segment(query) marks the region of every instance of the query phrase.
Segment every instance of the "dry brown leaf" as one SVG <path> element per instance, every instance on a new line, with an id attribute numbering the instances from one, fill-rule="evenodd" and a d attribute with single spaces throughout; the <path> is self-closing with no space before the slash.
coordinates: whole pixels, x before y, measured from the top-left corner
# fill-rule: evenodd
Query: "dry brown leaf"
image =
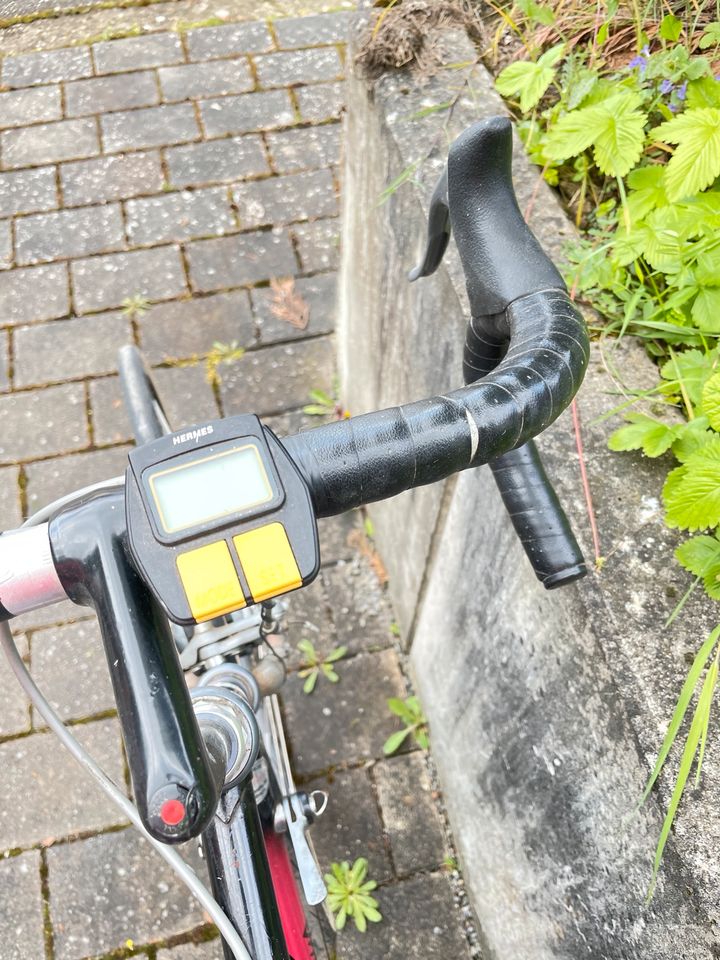
<path id="1" fill-rule="evenodd" d="M 355 528 L 348 534 L 347 541 L 348 545 L 359 551 L 369 562 L 380 584 L 384 586 L 389 581 L 389 575 L 379 555 L 363 530 L 359 528 Z"/>
<path id="2" fill-rule="evenodd" d="M 310 316 L 310 307 L 295 289 L 294 277 L 281 280 L 273 278 L 269 281 L 272 294 L 270 298 L 270 312 L 277 318 L 301 330 L 307 329 Z"/>

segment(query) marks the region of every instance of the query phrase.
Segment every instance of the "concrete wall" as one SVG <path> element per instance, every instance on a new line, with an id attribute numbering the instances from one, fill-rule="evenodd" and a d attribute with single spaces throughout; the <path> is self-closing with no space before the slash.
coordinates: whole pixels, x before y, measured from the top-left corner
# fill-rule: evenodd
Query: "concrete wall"
<path id="1" fill-rule="evenodd" d="M 718 752 L 713 743 L 706 761 L 703 788 L 685 805 L 667 853 L 658 891 L 650 907 L 644 904 L 654 849 L 671 785 L 667 777 L 643 810 L 632 816 L 692 654 L 713 624 L 713 607 L 695 596 L 669 631 L 662 624 L 691 581 L 671 559 L 674 541 L 662 525 L 659 498 L 665 465 L 607 452 L 606 441 L 616 422 L 595 419 L 620 401 L 622 388 L 652 385 L 653 367 L 635 344 L 606 345 L 602 353 L 596 346 L 580 401 L 587 463 L 606 564 L 580 584 L 547 594 L 537 583 L 508 522 L 488 469 L 483 468 L 371 507 L 378 545 L 390 573 L 390 590 L 411 655 L 418 690 L 431 722 L 433 749 L 471 894 L 491 956 L 499 960 L 711 958 L 720 956 Z M 405 277 L 422 248 L 427 202 L 450 140 L 471 121 L 504 110 L 485 69 L 476 65 L 444 69 L 423 83 L 401 72 L 382 78 L 370 89 L 359 75 L 351 78 L 347 122 L 340 353 L 346 404 L 354 414 L 459 386 L 466 306 L 460 263 L 452 245 L 446 263 L 434 277 L 409 286 Z M 539 443 L 547 464 L 589 558 L 593 558 L 571 418 L 566 413 Z M 555 257 L 571 229 L 551 192 L 516 149 L 516 187 L 523 210 L 532 199 L 532 226 Z M 463 35 L 445 34 L 446 63 L 474 62 L 476 53 Z M 381 205 L 382 188 L 416 162 L 414 176 Z M 417 116 L 426 107 L 453 99 L 454 109 Z"/>

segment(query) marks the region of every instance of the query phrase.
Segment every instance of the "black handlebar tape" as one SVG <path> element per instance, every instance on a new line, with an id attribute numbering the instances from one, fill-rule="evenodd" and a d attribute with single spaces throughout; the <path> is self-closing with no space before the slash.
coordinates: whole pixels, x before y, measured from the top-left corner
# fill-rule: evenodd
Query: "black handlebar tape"
<path id="1" fill-rule="evenodd" d="M 49 532 L 58 577 L 73 602 L 96 609 L 110 671 L 132 779 L 133 791 L 142 822 L 153 837 L 167 843 L 178 843 L 199 835 L 213 818 L 219 793 L 165 615 L 131 565 L 126 546 L 124 490 L 97 495 L 51 520 Z"/>
<path id="2" fill-rule="evenodd" d="M 310 488 L 318 516 L 329 516 L 444 478 L 457 471 L 484 463 L 522 444 L 552 423 L 572 400 L 580 385 L 588 362 L 589 348 L 586 325 L 563 289 L 541 291 L 521 298 L 509 305 L 502 319 L 503 337 L 510 341 L 500 364 L 485 378 L 442 396 L 327 424 L 287 438 L 282 442 L 300 468 Z"/>

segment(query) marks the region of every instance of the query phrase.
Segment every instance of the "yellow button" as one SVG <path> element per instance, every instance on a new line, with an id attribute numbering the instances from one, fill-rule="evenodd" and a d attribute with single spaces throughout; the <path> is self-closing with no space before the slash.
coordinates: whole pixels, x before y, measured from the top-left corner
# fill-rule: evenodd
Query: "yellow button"
<path id="1" fill-rule="evenodd" d="M 193 617 L 199 622 L 223 615 L 245 606 L 246 602 L 231 556 L 227 543 L 222 540 L 179 555 L 176 560 L 178 571 L 184 587 Z"/>
<path id="2" fill-rule="evenodd" d="M 253 598 L 257 602 L 289 591 L 302 585 L 302 579 L 284 527 L 281 523 L 275 522 L 235 536 L 233 540 Z"/>

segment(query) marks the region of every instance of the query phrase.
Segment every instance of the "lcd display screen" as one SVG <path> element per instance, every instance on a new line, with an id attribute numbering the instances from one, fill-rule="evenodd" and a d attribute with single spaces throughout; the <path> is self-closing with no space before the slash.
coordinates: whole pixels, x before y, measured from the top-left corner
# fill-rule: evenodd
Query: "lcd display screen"
<path id="1" fill-rule="evenodd" d="M 247 445 L 207 456 L 173 468 L 163 469 L 151 474 L 149 480 L 162 528 L 168 533 L 174 533 L 237 514 L 272 500 L 273 491 L 257 447 L 251 443 Z"/>

